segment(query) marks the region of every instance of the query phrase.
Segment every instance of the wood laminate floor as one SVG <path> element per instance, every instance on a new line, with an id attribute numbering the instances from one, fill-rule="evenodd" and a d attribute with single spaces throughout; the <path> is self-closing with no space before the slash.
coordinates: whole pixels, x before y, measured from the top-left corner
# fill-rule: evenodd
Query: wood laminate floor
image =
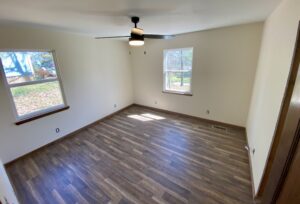
<path id="1" fill-rule="evenodd" d="M 213 127 L 211 123 L 179 115 L 157 111 L 137 106 L 133 106 L 113 116 L 87 128 L 73 135 L 23 157 L 7 165 L 7 170 L 21 204 L 54 204 L 117 203 L 121 204 L 130 203 L 153 204 L 160 203 L 193 203 L 197 204 L 226 203 L 231 204 L 240 203 L 244 204 L 252 203 L 252 198 L 248 156 L 244 147 L 246 143 L 245 134 L 243 130 L 232 128 L 223 131 Z"/>

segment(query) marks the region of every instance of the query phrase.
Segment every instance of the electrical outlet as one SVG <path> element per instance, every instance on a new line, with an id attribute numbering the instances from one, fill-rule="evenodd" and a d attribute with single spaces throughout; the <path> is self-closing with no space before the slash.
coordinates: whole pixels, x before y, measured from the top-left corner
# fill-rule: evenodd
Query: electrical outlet
<path id="1" fill-rule="evenodd" d="M 117 104 L 114 104 L 114 108 L 118 107 L 117 106 Z"/>
<path id="2" fill-rule="evenodd" d="M 210 114 L 210 110 L 206 110 L 206 114 L 209 115 Z"/>
<path id="3" fill-rule="evenodd" d="M 56 133 L 58 133 L 60 132 L 60 128 L 56 128 L 55 132 L 56 130 Z"/>

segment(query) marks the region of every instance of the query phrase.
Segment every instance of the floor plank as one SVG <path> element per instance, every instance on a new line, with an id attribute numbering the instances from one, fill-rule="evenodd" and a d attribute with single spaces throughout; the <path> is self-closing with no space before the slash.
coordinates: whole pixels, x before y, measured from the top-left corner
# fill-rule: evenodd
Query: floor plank
<path id="1" fill-rule="evenodd" d="M 138 203 L 146 204 L 177 203 L 226 203 L 230 204 L 239 203 L 252 203 L 251 184 L 247 151 L 244 148 L 246 141 L 244 130 L 232 127 L 226 127 L 226 130 L 220 130 L 214 127 L 212 122 L 205 121 L 137 106 L 133 106 L 117 114 L 64 139 L 32 153 L 15 161 L 6 167 L 21 204 L 46 203 L 59 203 L 63 204 L 82 203 L 109 203 L 113 204 Z"/>

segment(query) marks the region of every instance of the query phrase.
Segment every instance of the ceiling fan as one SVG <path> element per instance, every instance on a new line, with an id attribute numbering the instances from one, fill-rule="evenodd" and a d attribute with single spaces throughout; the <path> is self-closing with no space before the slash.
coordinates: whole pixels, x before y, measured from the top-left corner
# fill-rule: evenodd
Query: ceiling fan
<path id="1" fill-rule="evenodd" d="M 148 34 L 144 34 L 144 33 L 143 29 L 137 27 L 137 25 L 139 22 L 139 17 L 133 16 L 135 17 L 131 17 L 132 24 L 133 22 L 134 24 L 134 28 L 132 28 L 130 36 L 119 36 L 101 37 L 97 37 L 94 39 L 99 39 L 118 38 L 129 38 L 129 44 L 132 46 L 140 46 L 144 45 L 144 40 L 145 38 L 152 39 L 170 39 L 175 37 L 175 35 L 164 35 Z"/>

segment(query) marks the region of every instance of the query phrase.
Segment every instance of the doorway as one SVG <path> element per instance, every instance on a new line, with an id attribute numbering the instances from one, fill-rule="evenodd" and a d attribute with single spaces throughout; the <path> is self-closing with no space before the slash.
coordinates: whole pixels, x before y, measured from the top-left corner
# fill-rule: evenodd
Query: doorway
<path id="1" fill-rule="evenodd" d="M 276 203 L 280 204 L 287 203 L 292 204 L 300 203 L 300 177 L 297 175 L 300 170 L 300 143 L 299 145 L 300 134 L 300 71 L 299 67 L 300 63 L 300 25 L 299 23 L 298 32 L 298 36 L 296 42 L 293 60 L 284 98 L 273 142 L 261 186 L 259 190 L 258 197 L 262 204 Z"/>

